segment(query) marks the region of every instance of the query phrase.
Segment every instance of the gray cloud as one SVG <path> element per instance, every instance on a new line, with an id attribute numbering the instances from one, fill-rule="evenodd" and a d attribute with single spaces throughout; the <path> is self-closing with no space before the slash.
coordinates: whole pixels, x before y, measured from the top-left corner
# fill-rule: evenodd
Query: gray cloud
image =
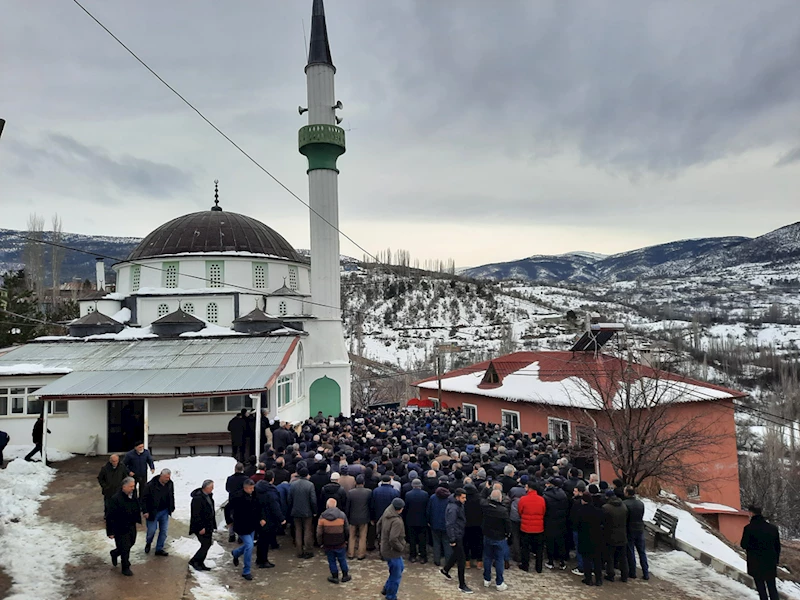
<path id="1" fill-rule="evenodd" d="M 800 161 L 800 146 L 798 146 L 781 156 L 774 166 L 778 167 L 783 167 Z"/>

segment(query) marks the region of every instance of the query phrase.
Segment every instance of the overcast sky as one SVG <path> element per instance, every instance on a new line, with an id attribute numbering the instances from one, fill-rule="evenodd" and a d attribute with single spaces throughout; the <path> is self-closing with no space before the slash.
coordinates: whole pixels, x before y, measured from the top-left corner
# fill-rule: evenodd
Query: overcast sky
<path id="1" fill-rule="evenodd" d="M 800 219 L 800 1 L 591 2 L 499 0 L 328 0 L 325 8 L 348 151 L 340 160 L 340 228 L 369 251 L 403 247 L 420 259 L 453 257 L 460 266 L 577 250 L 611 253 L 686 237 L 760 234 Z M 222 208 L 256 217 L 283 234 L 295 247 L 308 248 L 308 211 L 248 161 L 186 107 L 69 0 L 0 1 L 0 116 L 8 121 L 0 146 L 0 228 L 25 228 L 29 213 L 61 214 L 65 230 L 81 233 L 142 236 L 171 217 L 211 207 L 214 179 L 219 179 Z M 311 0 L 213 2 L 201 0 L 117 2 L 85 1 L 85 5 L 145 61 L 302 198 L 307 198 L 306 162 L 297 151 L 296 130 L 305 123 L 296 106 L 305 105 L 304 34 L 310 27 Z M 342 252 L 360 258 L 361 251 L 342 239 Z"/>

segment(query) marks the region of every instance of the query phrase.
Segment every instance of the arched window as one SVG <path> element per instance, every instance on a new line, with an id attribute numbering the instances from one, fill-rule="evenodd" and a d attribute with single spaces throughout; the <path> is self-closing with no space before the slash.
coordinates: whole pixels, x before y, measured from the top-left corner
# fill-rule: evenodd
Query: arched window
<path id="1" fill-rule="evenodd" d="M 140 273 L 141 269 L 139 264 L 131 266 L 131 291 L 134 292 L 138 291 L 140 287 Z"/>
<path id="2" fill-rule="evenodd" d="M 281 301 L 279 305 L 279 316 L 286 316 L 288 313 L 287 309 L 287 305 L 285 301 Z"/>
<path id="3" fill-rule="evenodd" d="M 188 314 L 194 314 L 195 309 L 193 303 L 187 302 L 188 303 L 183 303 L 182 308 L 183 311 Z"/>
<path id="4" fill-rule="evenodd" d="M 162 265 L 164 288 L 178 288 L 178 279 L 179 263 L 175 262 L 166 262 Z"/>
<path id="5" fill-rule="evenodd" d="M 169 307 L 167 304 L 163 303 L 158 305 L 158 317 L 160 318 L 168 314 L 169 312 Z"/>
<path id="6" fill-rule="evenodd" d="M 218 304 L 212 302 L 207 305 L 207 318 L 206 320 L 210 323 L 218 323 Z"/>
<path id="7" fill-rule="evenodd" d="M 288 266 L 288 287 L 293 290 L 298 290 L 298 274 L 297 267 L 293 266 Z"/>
<path id="8" fill-rule="evenodd" d="M 254 287 L 260 290 L 267 289 L 267 265 L 263 263 L 253 263 L 253 279 Z"/>

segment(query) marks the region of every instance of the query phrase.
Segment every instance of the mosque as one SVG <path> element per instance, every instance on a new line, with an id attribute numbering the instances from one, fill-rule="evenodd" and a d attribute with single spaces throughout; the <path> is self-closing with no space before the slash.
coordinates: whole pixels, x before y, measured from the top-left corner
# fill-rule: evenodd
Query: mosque
<path id="1" fill-rule="evenodd" d="M 98 263 L 97 292 L 80 300 L 80 317 L 69 325 L 69 335 L 47 337 L 0 352 L 0 427 L 18 444 L 28 443 L 35 418 L 44 411 L 51 431 L 47 443 L 64 451 L 83 452 L 96 435 L 98 453 L 129 450 L 134 441 L 189 434 L 225 435 L 228 421 L 243 408 L 266 409 L 269 419 L 292 422 L 318 414 L 350 413 L 350 366 L 341 318 L 338 213 L 338 157 L 345 152 L 345 134 L 336 111 L 342 108 L 334 93 L 335 66 L 332 61 L 322 0 L 314 0 L 306 77 L 307 85 L 307 125 L 299 129 L 299 150 L 308 160 L 311 247 L 310 261 L 295 250 L 279 233 L 254 218 L 223 209 L 217 189 L 211 209 L 178 217 L 155 229 L 122 261 L 111 266 L 116 275 L 116 291 L 105 292 L 104 265 Z"/>

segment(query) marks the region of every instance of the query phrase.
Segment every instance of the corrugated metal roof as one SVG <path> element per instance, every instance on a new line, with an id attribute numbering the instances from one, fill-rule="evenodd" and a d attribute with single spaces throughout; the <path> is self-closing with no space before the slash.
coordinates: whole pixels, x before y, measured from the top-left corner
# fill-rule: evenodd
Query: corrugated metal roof
<path id="1" fill-rule="evenodd" d="M 290 352 L 297 337 L 236 337 L 232 338 L 198 338 L 174 340 L 147 339 L 134 341 L 35 343 L 20 347 L 0 356 L 0 366 L 34 362 L 47 368 L 70 368 L 72 372 L 39 390 L 38 395 L 52 397 L 110 397 L 185 396 L 251 392 L 264 389 Z"/>

